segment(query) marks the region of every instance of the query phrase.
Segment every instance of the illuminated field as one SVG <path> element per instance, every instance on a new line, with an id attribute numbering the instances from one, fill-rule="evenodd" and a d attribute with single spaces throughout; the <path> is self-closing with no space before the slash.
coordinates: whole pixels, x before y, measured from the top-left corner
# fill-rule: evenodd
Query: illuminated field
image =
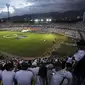
<path id="1" fill-rule="evenodd" d="M 0 31 L 0 51 L 6 52 L 11 54 L 16 55 L 23 57 L 38 57 L 43 56 L 44 53 L 49 52 L 47 51 L 53 47 L 53 41 L 57 41 L 55 42 L 56 46 L 59 46 L 59 43 L 63 41 L 64 42 L 70 42 L 72 43 L 73 41 L 67 37 L 63 35 L 57 34 L 47 34 L 49 33 L 45 34 L 34 33 L 28 32 L 26 33 L 18 32 L 2 31 Z M 71 53 L 75 51 L 76 47 L 61 45 L 59 49 L 57 50 L 58 52 L 59 53 L 63 55 L 71 54 Z M 69 48 L 69 52 L 68 50 Z"/>

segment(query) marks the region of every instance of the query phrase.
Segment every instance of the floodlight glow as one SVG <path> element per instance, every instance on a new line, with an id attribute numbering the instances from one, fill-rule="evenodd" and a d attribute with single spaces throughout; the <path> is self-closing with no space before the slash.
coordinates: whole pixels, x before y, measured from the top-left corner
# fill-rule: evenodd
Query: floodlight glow
<path id="1" fill-rule="evenodd" d="M 37 22 L 40 20 L 36 19 L 33 21 Z"/>
<path id="2" fill-rule="evenodd" d="M 50 23 L 52 20 L 53 19 L 49 19 Z"/>
<path id="3" fill-rule="evenodd" d="M 50 19 L 46 19 L 47 23 L 49 20 Z"/>
<path id="4" fill-rule="evenodd" d="M 42 22 L 45 20 L 41 19 L 41 23 Z"/>
<path id="5" fill-rule="evenodd" d="M 32 19 L 31 21 L 33 21 Z"/>

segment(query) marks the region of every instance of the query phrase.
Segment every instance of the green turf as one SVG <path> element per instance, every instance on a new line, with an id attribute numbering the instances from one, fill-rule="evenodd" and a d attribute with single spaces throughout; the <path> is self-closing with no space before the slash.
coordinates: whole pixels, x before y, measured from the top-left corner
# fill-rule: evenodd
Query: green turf
<path id="1" fill-rule="evenodd" d="M 58 46 L 59 42 L 63 41 L 66 42 L 70 42 L 68 41 L 72 42 L 72 40 L 67 37 L 63 35 L 55 34 L 48 34 L 47 32 L 47 34 L 31 33 L 30 32 L 26 33 L 18 32 L 4 31 L 0 31 L 0 51 L 2 51 L 16 55 L 24 57 L 37 57 L 41 56 L 50 49 L 51 49 L 53 45 L 53 41 L 54 41 L 56 37 L 56 43 Z M 66 46 L 64 47 L 63 48 L 62 45 L 60 49 L 64 50 Z M 72 53 L 71 49 L 75 49 L 74 47 L 69 47 L 71 48 L 70 50 Z M 20 36 L 24 36 L 24 38 L 20 38 Z M 63 52 L 61 51 L 59 50 L 59 52 Z M 45 40 L 47 41 L 44 41 Z"/>

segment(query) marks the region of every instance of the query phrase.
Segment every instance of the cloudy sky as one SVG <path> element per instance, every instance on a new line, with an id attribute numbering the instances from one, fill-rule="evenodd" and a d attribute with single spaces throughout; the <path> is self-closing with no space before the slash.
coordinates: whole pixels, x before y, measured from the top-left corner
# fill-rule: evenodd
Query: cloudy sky
<path id="1" fill-rule="evenodd" d="M 13 16 L 26 14 L 30 13 L 28 14 L 35 13 L 39 13 L 54 12 L 61 12 L 69 10 L 76 10 L 85 8 L 85 0 L 0 0 L 0 18 L 5 17 L 7 17 L 7 11 L 6 4 L 10 4 L 10 9 L 9 7 L 10 12 L 10 16 Z"/>

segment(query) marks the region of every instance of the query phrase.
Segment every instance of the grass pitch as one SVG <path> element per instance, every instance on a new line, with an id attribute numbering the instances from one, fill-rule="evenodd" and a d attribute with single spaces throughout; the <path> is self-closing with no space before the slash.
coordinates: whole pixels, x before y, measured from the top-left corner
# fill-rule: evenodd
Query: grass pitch
<path id="1" fill-rule="evenodd" d="M 41 56 L 46 52 L 53 47 L 53 42 L 56 38 L 56 45 L 60 45 L 58 44 L 63 41 L 64 42 L 71 42 L 71 43 L 73 42 L 72 39 L 69 38 L 63 35 L 57 34 L 47 34 L 49 33 L 45 34 L 33 33 L 29 32 L 25 33 L 19 32 L 3 31 L 0 31 L 0 51 L 6 52 L 11 54 L 23 57 L 37 57 Z M 68 55 L 72 53 L 76 50 L 76 47 L 66 46 L 62 45 L 64 46 L 60 46 L 59 50 L 57 50 L 58 52 L 59 53 L 63 55 Z"/>

